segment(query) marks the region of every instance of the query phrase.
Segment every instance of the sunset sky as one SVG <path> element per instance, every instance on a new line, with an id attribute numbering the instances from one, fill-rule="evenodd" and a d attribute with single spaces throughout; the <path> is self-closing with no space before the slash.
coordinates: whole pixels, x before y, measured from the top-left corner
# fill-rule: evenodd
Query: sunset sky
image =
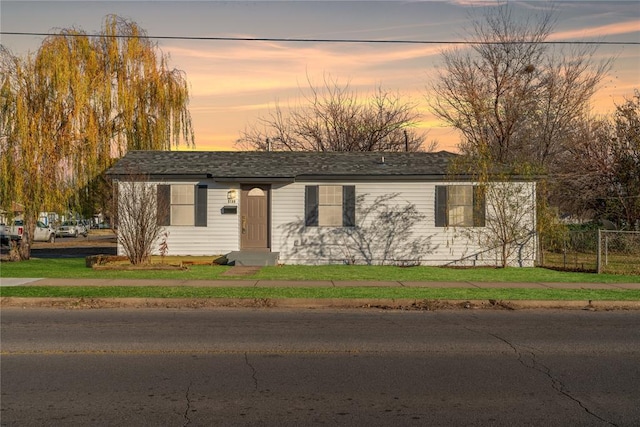
<path id="1" fill-rule="evenodd" d="M 302 91 L 308 87 L 308 80 L 321 87 L 324 77 L 328 76 L 364 95 L 379 85 L 390 92 L 398 92 L 409 102 L 416 103 L 422 116 L 420 127 L 428 132 L 428 140 L 437 139 L 441 149 L 455 150 L 458 139 L 457 132 L 443 127 L 429 112 L 427 99 L 444 44 L 404 44 L 179 40 L 158 40 L 158 45 L 170 58 L 170 65 L 185 71 L 190 85 L 191 97 L 190 107 L 198 150 L 232 150 L 242 130 L 266 115 L 278 102 L 282 107 L 299 105 Z M 0 6 L 0 31 L 43 33 L 71 27 L 81 28 L 89 33 L 99 32 L 104 16 L 114 14 L 136 21 L 151 36 L 387 40 L 459 41 L 465 38 L 471 15 L 481 13 L 481 7 L 498 3 L 464 0 L 445 2 L 421 1 L 253 1 L 1 1 Z M 593 104 L 594 113 L 609 113 L 636 89 L 640 89 L 640 44 L 640 24 L 640 1 L 562 1 L 553 3 L 557 9 L 557 23 L 551 41 L 627 42 L 621 45 L 600 45 L 597 58 L 616 57 L 611 71 L 600 87 Z M 0 35 L 0 42 L 15 54 L 22 55 L 37 51 L 43 36 Z M 523 2 L 511 1 L 518 13 L 534 14 L 549 3 L 540 1 Z"/>

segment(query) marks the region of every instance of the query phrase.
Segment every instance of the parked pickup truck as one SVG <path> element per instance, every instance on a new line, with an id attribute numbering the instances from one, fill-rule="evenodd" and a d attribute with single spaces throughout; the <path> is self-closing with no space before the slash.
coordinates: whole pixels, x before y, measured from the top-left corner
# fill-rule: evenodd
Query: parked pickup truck
<path id="1" fill-rule="evenodd" d="M 10 240 L 19 243 L 22 241 L 24 230 L 24 225 L 23 220 L 15 220 L 12 225 L 0 225 L 0 243 L 5 245 L 9 243 Z M 33 241 L 55 242 L 56 231 L 50 226 L 38 221 L 36 225 Z"/>

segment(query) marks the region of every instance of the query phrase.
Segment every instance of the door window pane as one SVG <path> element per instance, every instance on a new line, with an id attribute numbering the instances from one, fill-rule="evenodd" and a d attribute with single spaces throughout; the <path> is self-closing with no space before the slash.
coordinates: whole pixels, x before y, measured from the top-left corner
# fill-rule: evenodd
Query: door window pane
<path id="1" fill-rule="evenodd" d="M 257 196 L 264 196 L 265 194 L 265 193 L 262 189 L 258 188 L 253 188 L 246 194 L 250 197 Z"/>

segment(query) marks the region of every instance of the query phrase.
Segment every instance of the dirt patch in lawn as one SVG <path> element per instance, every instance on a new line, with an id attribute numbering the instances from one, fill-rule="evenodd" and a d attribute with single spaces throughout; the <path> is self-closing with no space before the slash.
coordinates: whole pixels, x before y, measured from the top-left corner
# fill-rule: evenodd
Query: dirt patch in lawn
<path id="1" fill-rule="evenodd" d="M 257 273 L 262 268 L 259 266 L 234 266 L 220 275 L 222 276 L 251 276 Z"/>

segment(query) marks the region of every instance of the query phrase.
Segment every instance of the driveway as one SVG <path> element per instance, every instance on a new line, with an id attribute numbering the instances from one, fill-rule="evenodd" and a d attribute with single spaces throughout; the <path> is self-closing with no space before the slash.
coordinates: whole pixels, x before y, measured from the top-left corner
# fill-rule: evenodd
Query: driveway
<path id="1" fill-rule="evenodd" d="M 58 258 L 83 257 L 100 254 L 116 255 L 116 236 L 112 233 L 108 233 L 100 232 L 95 234 L 91 233 L 86 237 L 81 236 L 75 237 L 57 237 L 55 243 L 41 242 L 34 242 L 31 253 L 33 258 Z M 4 245 L 0 247 L 0 257 L 4 262 L 7 258 L 9 247 Z"/>

